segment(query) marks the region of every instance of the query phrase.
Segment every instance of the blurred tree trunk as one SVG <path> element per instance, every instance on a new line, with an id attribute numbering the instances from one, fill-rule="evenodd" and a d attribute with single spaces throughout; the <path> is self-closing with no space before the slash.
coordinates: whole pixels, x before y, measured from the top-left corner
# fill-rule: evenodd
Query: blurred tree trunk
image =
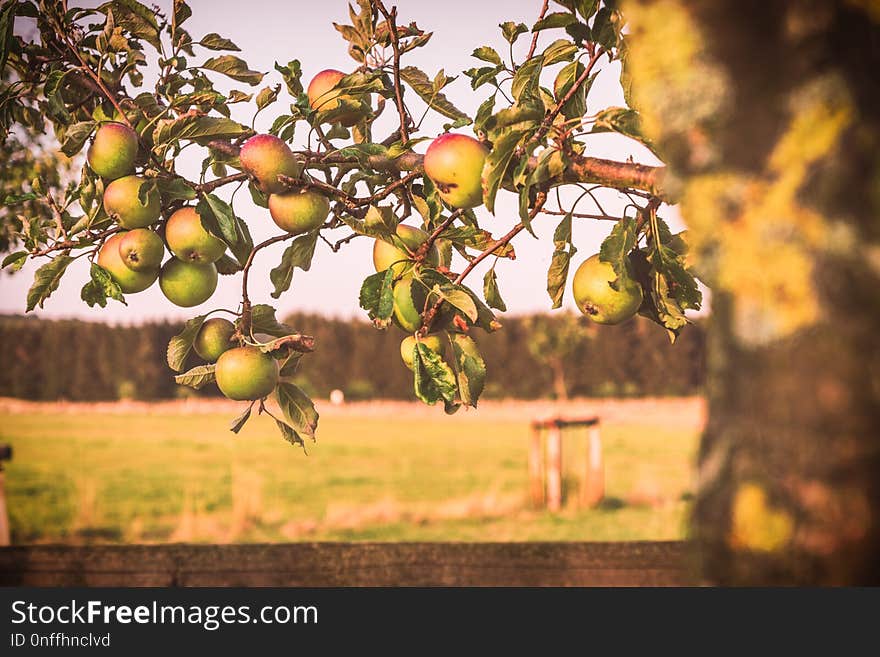
<path id="1" fill-rule="evenodd" d="M 700 449 L 698 490 L 693 521 L 706 579 L 721 584 L 880 584 L 880 242 L 880 3 L 863 0 L 840 2 L 797 0 L 637 0 L 623 5 L 632 35 L 625 69 L 632 80 L 631 100 L 642 112 L 645 129 L 669 161 L 701 275 L 713 288 L 709 359 L 709 421 Z"/>
<path id="2" fill-rule="evenodd" d="M 556 357 L 549 357 L 548 362 L 553 374 L 553 385 L 556 400 L 566 401 L 569 397 L 568 392 L 568 387 L 566 381 L 566 373 L 563 359 Z"/>

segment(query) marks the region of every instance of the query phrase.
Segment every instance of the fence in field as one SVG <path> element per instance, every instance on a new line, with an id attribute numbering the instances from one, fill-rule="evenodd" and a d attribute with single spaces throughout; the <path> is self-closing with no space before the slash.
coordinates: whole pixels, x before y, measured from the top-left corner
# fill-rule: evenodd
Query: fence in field
<path id="1" fill-rule="evenodd" d="M 696 584 L 692 547 L 683 542 L 658 542 L 558 543 L 536 542 L 532 543 L 307 543 L 260 545 L 17 546 L 0 548 L 0 586 L 294 586 L 313 587 L 336 586 L 652 586 Z M 587 466 L 581 474 L 580 502 L 593 507 L 605 493 L 597 418 L 573 420 L 555 419 L 534 423 L 529 458 L 532 499 L 543 506 L 545 499 L 550 510 L 559 510 L 562 499 L 562 429 L 587 427 Z M 0 547 L 9 542 L 0 460 Z M 541 437 L 547 433 L 546 468 Z"/>
<path id="2" fill-rule="evenodd" d="M 603 500 L 605 491 L 604 469 L 599 417 L 579 418 L 555 418 L 533 421 L 531 425 L 531 436 L 528 454 L 529 486 L 529 495 L 532 505 L 537 508 L 545 507 L 552 512 L 560 511 L 565 493 L 563 480 L 563 433 L 586 429 L 585 459 L 583 468 L 578 472 L 579 488 L 578 504 L 585 507 L 595 507 Z"/>

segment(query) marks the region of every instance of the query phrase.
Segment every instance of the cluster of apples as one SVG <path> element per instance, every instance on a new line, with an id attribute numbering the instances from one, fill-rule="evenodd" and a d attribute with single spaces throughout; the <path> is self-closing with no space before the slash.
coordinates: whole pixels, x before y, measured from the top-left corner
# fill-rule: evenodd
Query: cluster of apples
<path id="1" fill-rule="evenodd" d="M 139 192 L 146 179 L 133 173 L 138 152 L 138 135 L 129 127 L 120 123 L 108 122 L 100 126 L 87 153 L 87 160 L 93 171 L 107 181 L 103 198 L 104 209 L 117 223 L 120 229 L 105 241 L 98 253 L 97 263 L 106 270 L 124 293 L 133 294 L 147 289 L 158 279 L 162 292 L 174 304 L 185 307 L 195 306 L 207 300 L 216 290 L 218 275 L 214 262 L 225 253 L 225 244 L 204 229 L 194 207 L 186 207 L 176 210 L 165 224 L 165 241 L 151 228 L 160 218 L 160 198 L 156 187 L 150 187 L 142 202 Z M 163 264 L 166 241 L 173 256 Z"/>

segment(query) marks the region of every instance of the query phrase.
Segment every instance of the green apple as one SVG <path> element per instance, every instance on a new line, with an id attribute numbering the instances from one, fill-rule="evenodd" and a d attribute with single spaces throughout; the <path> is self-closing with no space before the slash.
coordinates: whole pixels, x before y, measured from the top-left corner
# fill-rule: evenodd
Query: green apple
<path id="1" fill-rule="evenodd" d="M 205 230 L 195 207 L 183 207 L 174 212 L 168 220 L 165 229 L 165 238 L 172 253 L 180 260 L 204 264 L 212 263 L 219 259 L 226 251 L 226 245 L 222 240 Z"/>
<path id="2" fill-rule="evenodd" d="M 215 366 L 216 382 L 220 390 L 227 398 L 240 401 L 261 399 L 272 393 L 278 383 L 279 369 L 275 359 L 252 346 L 231 348 L 220 355 Z"/>
<path id="3" fill-rule="evenodd" d="M 328 198 L 312 190 L 304 189 L 282 194 L 271 194 L 268 200 L 268 206 L 272 219 L 282 230 L 295 235 L 309 232 L 321 226 L 328 217 L 330 210 L 330 206 Z"/>
<path id="4" fill-rule="evenodd" d="M 190 307 L 198 305 L 209 299 L 217 287 L 218 279 L 218 273 L 214 263 L 205 264 L 193 262 L 187 262 L 171 257 L 162 268 L 159 278 L 160 287 L 166 298 L 176 305 L 183 307 Z"/>
<path id="5" fill-rule="evenodd" d="M 408 336 L 401 341 L 400 350 L 401 358 L 408 369 L 413 370 L 413 359 L 416 340 L 415 336 Z M 428 335 L 419 340 L 429 349 L 442 357 L 445 352 L 445 341 L 442 336 L 434 335 Z"/>
<path id="6" fill-rule="evenodd" d="M 131 269 L 138 272 L 157 272 L 161 265 L 165 250 L 163 241 L 155 231 L 145 228 L 139 228 L 123 233 L 119 245 L 119 254 L 125 264 Z"/>
<path id="7" fill-rule="evenodd" d="M 159 275 L 159 268 L 143 271 L 135 271 L 127 266 L 120 253 L 120 245 L 126 233 L 120 232 L 112 235 L 105 241 L 98 253 L 96 261 L 98 265 L 105 269 L 119 286 L 122 292 L 126 294 L 131 294 L 143 291 L 152 285 Z"/>
<path id="8" fill-rule="evenodd" d="M 618 283 L 621 289 L 614 289 L 611 284 L 619 279 L 611 264 L 600 261 L 598 253 L 590 257 L 579 266 L 573 278 L 573 295 L 579 311 L 598 324 L 618 324 L 631 318 L 636 314 L 643 300 L 643 291 L 638 282 L 628 277 Z"/>
<path id="9" fill-rule="evenodd" d="M 203 323 L 193 343 L 193 349 L 199 357 L 208 362 L 215 362 L 226 351 L 233 347 L 231 340 L 235 332 L 235 325 L 225 318 L 210 318 Z"/>
<path id="10" fill-rule="evenodd" d="M 393 318 L 396 324 L 405 331 L 411 333 L 417 331 L 422 325 L 421 312 L 425 309 L 427 294 L 424 285 L 410 277 L 405 277 L 393 285 Z"/>
<path id="11" fill-rule="evenodd" d="M 240 149 L 239 158 L 242 169 L 257 180 L 258 185 L 263 192 L 269 194 L 286 192 L 287 186 L 277 179 L 280 174 L 293 178 L 299 178 L 302 172 L 302 165 L 284 141 L 272 135 L 264 134 L 258 134 L 247 140 Z"/>
<path id="12" fill-rule="evenodd" d="M 115 217 L 119 225 L 126 229 L 143 228 L 155 223 L 160 217 L 160 197 L 155 184 L 151 185 L 145 199 L 147 203 L 141 204 L 139 197 L 139 191 L 142 185 L 148 182 L 145 178 L 134 175 L 128 175 L 112 181 L 105 189 L 103 199 L 104 208 L 108 215 Z"/>
<path id="13" fill-rule="evenodd" d="M 392 237 L 394 244 L 378 239 L 374 242 L 373 255 L 374 265 L 377 272 L 384 271 L 393 266 L 395 278 L 402 275 L 411 256 L 406 249 L 414 253 L 427 240 L 429 236 L 425 231 L 408 225 L 400 224 L 396 230 L 396 236 Z M 426 255 L 424 263 L 431 267 L 436 267 L 439 262 L 439 254 L 436 249 L 436 245 L 432 245 L 431 249 Z"/>
<path id="14" fill-rule="evenodd" d="M 483 203 L 482 182 L 482 172 L 488 152 L 479 141 L 466 135 L 447 133 L 434 139 L 424 155 L 424 167 L 426 175 L 435 183 L 442 199 L 450 206 L 456 208 L 475 208 Z"/>
<path id="15" fill-rule="evenodd" d="M 104 179 L 111 180 L 133 173 L 138 149 L 138 138 L 136 133 L 129 127 L 121 123 L 113 122 L 107 122 L 100 125 L 87 152 L 87 160 L 92 170 Z"/>

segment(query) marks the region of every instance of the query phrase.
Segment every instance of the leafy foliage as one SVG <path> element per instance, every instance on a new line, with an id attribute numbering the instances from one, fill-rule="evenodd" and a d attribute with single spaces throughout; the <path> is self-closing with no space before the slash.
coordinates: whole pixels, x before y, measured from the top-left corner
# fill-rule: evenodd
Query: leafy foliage
<path id="1" fill-rule="evenodd" d="M 141 204 L 157 189 L 162 212 L 149 228 L 162 233 L 167 216 L 184 205 L 194 205 L 204 228 L 228 247 L 215 266 L 224 275 L 243 274 L 242 299 L 235 323 L 234 341 L 254 345 L 278 360 L 282 379 L 274 395 L 281 434 L 295 445 L 314 438 L 318 418 L 310 399 L 290 381 L 314 340 L 277 320 L 274 307 L 250 301 L 247 282 L 254 260 L 267 245 L 290 241 L 269 277 L 276 300 L 292 289 L 295 269 L 309 270 L 321 240 L 335 252 L 357 236 L 385 241 L 402 251 L 402 261 L 363 280 L 358 301 L 378 329 L 389 328 L 395 316 L 395 284 L 407 276 L 414 280 L 411 300 L 420 324 L 412 360 L 414 394 L 430 405 L 442 401 L 448 412 L 477 403 L 485 384 L 485 364 L 470 333 L 501 328 L 492 309 L 506 311 L 495 266 L 500 259 L 516 260 L 512 239 L 522 230 L 536 235 L 533 227 L 554 188 L 583 182 L 630 193 L 632 163 L 615 163 L 619 176 L 593 175 L 585 165 L 592 135 L 612 131 L 654 149 L 642 133 L 638 113 L 631 107 L 604 107 L 587 114 L 591 89 L 602 62 L 626 55 L 624 18 L 611 0 L 558 0 L 531 24 L 501 21 L 502 50 L 484 44 L 472 50 L 478 65 L 464 72 L 471 89 L 485 95 L 473 119 L 449 101 L 448 88 L 463 81 L 441 69 L 432 75 L 409 62 L 406 55 L 429 44 L 433 34 L 402 20 L 380 0 L 356 0 L 349 8 L 349 22 L 334 25 L 356 63 L 313 108 L 296 58 L 268 72 L 253 70 L 234 40 L 215 32 L 195 37 L 188 32 L 194 10 L 183 0 L 172 0 L 169 12 L 132 0 L 111 0 L 94 9 L 65 9 L 64 3 L 6 2 L 0 10 L 0 129 L 4 167 L 0 173 L 0 250 L 4 268 L 16 272 L 31 258 L 43 258 L 26 299 L 27 311 L 43 306 L 76 258 L 89 257 L 89 277 L 80 290 L 84 303 L 105 308 L 109 299 L 126 302 L 115 273 L 94 263 L 96 253 L 117 229 L 118 212 L 108 217 L 103 201 L 107 184 L 81 156 L 104 124 L 111 122 L 132 128 L 137 138 L 134 172 L 146 180 L 137 190 Z M 656 212 L 661 200 L 655 183 L 644 184 L 645 206 L 634 204 L 637 216 L 597 217 L 617 220 L 599 251 L 620 279 L 634 278 L 646 291 L 641 312 L 675 336 L 687 322 L 686 312 L 700 307 L 700 292 L 683 253 Z M 255 131 L 232 118 L 232 105 L 246 105 L 256 114 L 274 112 L 269 132 L 289 144 L 305 139 L 309 147 L 292 153 L 294 177 L 271 173 L 273 183 L 288 191 L 309 190 L 327 196 L 332 212 L 319 228 L 301 235 L 282 234 L 256 245 L 234 199 L 218 191 L 226 185 L 247 185 L 251 200 L 262 209 L 271 205 L 264 183 L 238 158 L 242 145 Z M 437 184 L 425 175 L 416 145 L 431 137 L 420 133 L 422 111 L 444 118 L 446 131 L 470 126 L 488 151 L 481 177 L 484 206 L 494 214 L 499 193 L 518 195 L 518 225 L 504 236 L 493 235 L 477 210 L 445 207 Z M 585 215 L 574 207 L 555 211 L 563 217 L 556 229 L 546 284 L 553 308 L 560 308 L 575 253 L 573 223 Z M 168 344 L 167 365 L 182 373 L 207 313 L 192 319 Z M 213 365 L 199 363 L 174 379 L 197 389 L 213 381 Z M 397 232 L 399 224 L 421 217 L 428 244 L 403 243 Z M 199 149 L 203 157 L 199 176 L 179 171 L 177 156 L 185 149 Z M 421 338 L 437 332 L 447 336 L 452 349 L 444 356 L 427 349 Z M 482 299 L 464 279 L 489 257 L 493 258 L 482 279 Z M 374 135 L 381 114 L 396 112 L 394 132 L 383 139 Z M 144 67 L 156 61 L 155 86 L 144 85 Z M 231 425 L 237 433 L 251 416 L 252 403 Z M 324 232 L 347 228 L 352 233 L 333 244 Z M 453 253 L 465 263 L 459 273 Z M 272 412 L 260 401 L 259 412 Z"/>

